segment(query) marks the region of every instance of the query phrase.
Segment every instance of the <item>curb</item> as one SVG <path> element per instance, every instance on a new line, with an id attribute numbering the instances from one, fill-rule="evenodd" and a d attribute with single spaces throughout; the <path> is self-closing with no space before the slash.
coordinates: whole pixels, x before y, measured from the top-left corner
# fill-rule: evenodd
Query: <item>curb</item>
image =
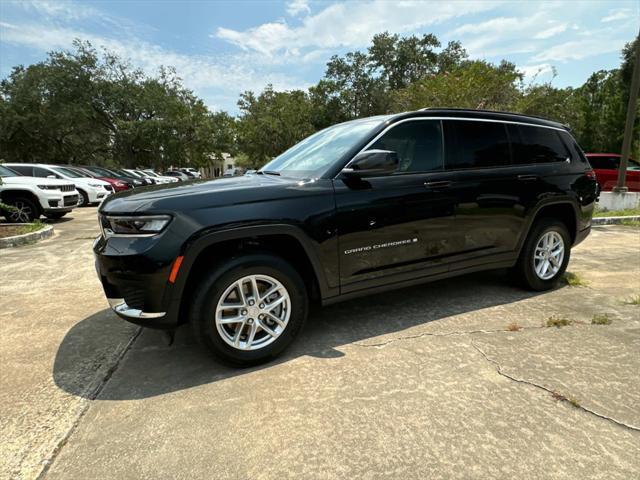
<path id="1" fill-rule="evenodd" d="M 603 217 L 596 217 L 592 218 L 592 225 L 604 225 L 621 224 L 626 221 L 640 221 L 640 215 L 635 215 L 631 216 L 625 216 Z"/>
<path id="2" fill-rule="evenodd" d="M 51 237 L 53 234 L 53 228 L 51 225 L 47 225 L 42 229 L 37 231 L 15 236 L 3 238 L 0 239 L 0 249 L 20 246 L 34 243 L 41 240 Z M 23 225 L 21 224 L 8 224 L 11 225 Z"/>

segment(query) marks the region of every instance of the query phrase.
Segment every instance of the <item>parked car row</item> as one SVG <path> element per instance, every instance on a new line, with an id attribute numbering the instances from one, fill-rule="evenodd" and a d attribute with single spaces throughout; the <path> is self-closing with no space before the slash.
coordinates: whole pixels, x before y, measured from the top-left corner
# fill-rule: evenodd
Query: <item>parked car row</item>
<path id="1" fill-rule="evenodd" d="M 0 202 L 10 207 L 0 212 L 10 222 L 31 222 L 43 216 L 54 219 L 61 218 L 76 207 L 100 203 L 110 194 L 148 185 L 172 183 L 200 178 L 200 174 L 193 169 L 185 168 L 169 170 L 163 176 L 151 169 L 110 168 L 84 165 L 63 165 L 20 163 L 5 163 L 0 166 L 0 175 L 2 179 L 0 186 Z"/>
<path id="2" fill-rule="evenodd" d="M 621 155 L 608 153 L 585 153 L 586 157 L 594 170 L 598 184 L 599 184 L 601 191 L 611 191 L 617 185 L 618 171 L 621 159 Z M 636 192 L 640 192 L 640 162 L 629 157 L 626 175 L 626 185 L 629 191 Z"/>

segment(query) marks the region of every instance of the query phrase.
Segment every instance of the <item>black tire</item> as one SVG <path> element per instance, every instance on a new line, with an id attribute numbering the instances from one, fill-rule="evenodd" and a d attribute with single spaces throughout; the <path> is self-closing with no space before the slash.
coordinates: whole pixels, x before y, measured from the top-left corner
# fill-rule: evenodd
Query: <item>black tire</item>
<path id="1" fill-rule="evenodd" d="M 195 338 L 219 359 L 226 363 L 236 366 L 251 366 L 266 362 L 274 358 L 290 345 L 302 329 L 308 313 L 308 296 L 304 282 L 296 270 L 287 262 L 281 258 L 269 254 L 253 253 L 232 258 L 220 264 L 203 276 L 196 288 L 190 314 L 190 321 Z M 256 350 L 240 350 L 228 344 L 218 331 L 215 320 L 216 308 L 221 297 L 233 283 L 248 275 L 266 275 L 278 281 L 286 290 L 290 299 L 290 314 L 288 322 L 280 335 L 271 343 Z"/>
<path id="2" fill-rule="evenodd" d="M 50 213 L 45 213 L 45 216 L 50 219 L 59 219 L 65 216 L 68 212 L 52 212 Z"/>
<path id="3" fill-rule="evenodd" d="M 5 201 L 5 203 L 17 209 L 17 211 L 6 211 L 4 214 L 5 218 L 10 222 L 19 223 L 28 223 L 40 218 L 40 208 L 31 199 L 24 197 L 14 197 Z"/>
<path id="4" fill-rule="evenodd" d="M 570 259 L 571 247 L 572 242 L 566 225 L 561 221 L 551 218 L 542 218 L 535 223 L 531 228 L 521 252 L 517 263 L 513 270 L 516 279 L 522 286 L 535 291 L 544 291 L 554 288 L 565 272 Z M 544 235 L 549 232 L 555 232 L 561 236 L 564 244 L 564 255 L 559 269 L 551 278 L 543 279 L 536 273 L 534 259 L 537 244 Z"/>
<path id="5" fill-rule="evenodd" d="M 77 190 L 79 194 L 77 207 L 85 207 L 89 205 L 89 201 L 88 196 L 83 190 L 77 189 Z"/>

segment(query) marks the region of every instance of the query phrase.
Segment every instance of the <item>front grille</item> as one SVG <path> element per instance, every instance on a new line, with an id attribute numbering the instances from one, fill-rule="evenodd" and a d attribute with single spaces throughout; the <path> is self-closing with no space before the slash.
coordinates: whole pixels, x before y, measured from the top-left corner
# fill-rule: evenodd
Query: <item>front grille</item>
<path id="1" fill-rule="evenodd" d="M 113 191 L 113 189 L 112 185 L 108 184 L 109 185 L 104 185 L 104 188 L 108 191 Z"/>
<path id="2" fill-rule="evenodd" d="M 75 186 L 73 185 L 61 185 L 61 191 L 65 192 L 67 191 L 71 191 L 75 190 Z"/>
<path id="3" fill-rule="evenodd" d="M 64 197 L 64 206 L 69 206 L 76 205 L 78 201 L 78 195 L 69 195 Z"/>

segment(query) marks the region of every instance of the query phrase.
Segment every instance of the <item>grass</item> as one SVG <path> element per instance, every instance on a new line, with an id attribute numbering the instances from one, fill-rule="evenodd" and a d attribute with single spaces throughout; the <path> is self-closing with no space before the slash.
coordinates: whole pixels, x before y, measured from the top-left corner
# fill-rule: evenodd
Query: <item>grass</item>
<path id="1" fill-rule="evenodd" d="M 638 220 L 622 220 L 620 224 L 624 226 L 640 227 L 640 221 Z"/>
<path id="2" fill-rule="evenodd" d="M 565 396 L 557 392 L 553 392 L 552 395 L 553 398 L 558 401 L 568 402 L 569 403 L 573 406 L 577 408 L 581 407 L 580 406 L 579 402 L 575 399 L 570 397 Z"/>
<path id="3" fill-rule="evenodd" d="M 631 305 L 636 305 L 636 306 L 640 305 L 640 293 L 639 295 L 635 295 L 629 298 L 625 303 Z"/>
<path id="4" fill-rule="evenodd" d="M 610 325 L 612 322 L 612 320 L 607 313 L 603 314 L 594 314 L 591 321 L 591 324 L 596 325 Z"/>
<path id="5" fill-rule="evenodd" d="M 581 277 L 579 276 L 581 275 L 571 272 L 565 272 L 563 278 L 567 285 L 572 286 L 587 286 L 588 282 Z"/>
<path id="6" fill-rule="evenodd" d="M 547 327 L 552 327 L 561 328 L 559 327 L 567 326 L 572 324 L 571 320 L 568 319 L 564 317 L 556 316 L 552 316 L 547 319 L 546 324 Z"/>
<path id="7" fill-rule="evenodd" d="M 524 327 L 522 327 L 516 322 L 512 322 L 507 326 L 507 330 L 510 331 L 515 332 L 519 331 Z"/>
<path id="8" fill-rule="evenodd" d="M 20 235 L 38 231 L 45 227 L 46 225 L 39 220 L 35 220 L 33 223 L 25 224 L 24 226 L 20 226 L 17 234 Z"/>
<path id="9" fill-rule="evenodd" d="M 636 208 L 620 210 L 598 210 L 594 213 L 594 217 L 602 217 L 625 216 L 635 216 L 640 215 L 640 207 L 636 207 Z"/>

